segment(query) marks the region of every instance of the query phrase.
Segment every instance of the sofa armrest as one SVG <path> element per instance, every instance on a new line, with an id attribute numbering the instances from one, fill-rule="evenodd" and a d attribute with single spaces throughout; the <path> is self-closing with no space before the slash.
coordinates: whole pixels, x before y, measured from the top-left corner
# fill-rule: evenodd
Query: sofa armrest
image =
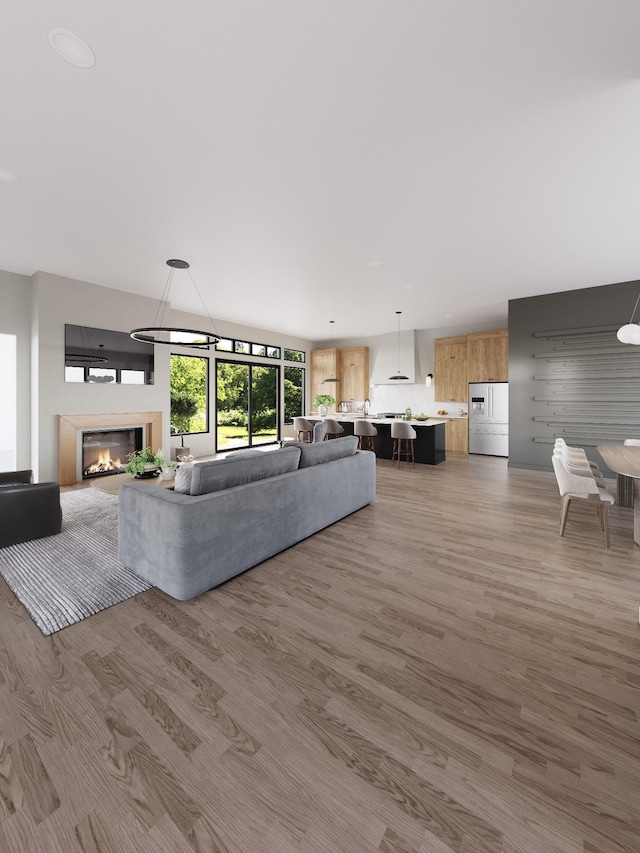
<path id="1" fill-rule="evenodd" d="M 60 504 L 60 485 L 56 482 L 0 487 L 0 548 L 15 544 L 60 533 L 62 521 L 62 512 Z"/>

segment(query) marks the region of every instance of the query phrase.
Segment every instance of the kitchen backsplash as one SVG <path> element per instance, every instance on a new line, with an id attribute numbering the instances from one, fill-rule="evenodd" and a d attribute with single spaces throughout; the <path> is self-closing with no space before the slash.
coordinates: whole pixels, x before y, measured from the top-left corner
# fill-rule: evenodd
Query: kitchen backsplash
<path id="1" fill-rule="evenodd" d="M 407 407 L 411 408 L 413 415 L 423 413 L 429 416 L 436 416 L 439 410 L 446 410 L 449 416 L 459 416 L 460 410 L 467 414 L 467 401 L 448 401 L 444 403 L 435 400 L 433 387 L 429 388 L 422 384 L 404 384 L 399 386 L 387 385 L 378 385 L 371 388 L 370 396 L 371 404 L 370 409 L 371 413 L 388 412 L 404 412 Z"/>

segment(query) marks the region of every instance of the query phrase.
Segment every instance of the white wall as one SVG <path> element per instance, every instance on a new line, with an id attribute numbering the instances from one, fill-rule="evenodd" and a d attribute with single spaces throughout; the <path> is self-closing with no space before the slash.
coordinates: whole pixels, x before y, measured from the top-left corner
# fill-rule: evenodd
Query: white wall
<path id="1" fill-rule="evenodd" d="M 17 361 L 16 357 L 17 345 L 16 335 L 0 332 L 0 398 L 2 402 L 2 411 L 0 415 L 0 471 L 16 471 L 17 411 Z"/>
<path id="2" fill-rule="evenodd" d="M 0 332 L 16 335 L 17 357 L 17 418 L 16 469 L 31 469 L 31 401 L 30 392 L 32 283 L 29 277 L 0 270 Z"/>
<path id="3" fill-rule="evenodd" d="M 36 353 L 32 373 L 34 409 L 34 466 L 39 480 L 57 480 L 57 414 L 93 414 L 150 411 L 162 411 L 164 433 L 168 444 L 169 430 L 169 355 L 165 347 L 155 347 L 155 384 L 142 386 L 111 383 L 67 383 L 64 377 L 65 323 L 97 327 L 126 332 L 133 328 L 150 323 L 155 315 L 157 300 L 131 294 L 38 271 L 34 277 L 34 325 L 37 330 Z"/>

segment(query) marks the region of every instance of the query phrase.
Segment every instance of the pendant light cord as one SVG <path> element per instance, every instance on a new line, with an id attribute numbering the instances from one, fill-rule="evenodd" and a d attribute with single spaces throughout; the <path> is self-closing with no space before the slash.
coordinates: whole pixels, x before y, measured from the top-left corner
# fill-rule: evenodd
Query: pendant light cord
<path id="1" fill-rule="evenodd" d="M 175 268 L 171 267 L 169 273 L 156 313 L 153 324 L 155 326 L 164 326 L 164 320 L 167 309 L 169 305 L 169 297 Z M 215 335 L 218 336 L 217 329 L 189 268 L 187 268 L 188 275 L 203 307 L 205 313 L 210 323 Z"/>
<path id="2" fill-rule="evenodd" d="M 203 298 L 201 294 L 191 273 L 190 269 L 188 269 L 188 273 L 194 287 L 197 293 L 206 314 L 216 335 L 218 334 L 214 321 L 209 313 Z"/>
<path id="3" fill-rule="evenodd" d="M 169 303 L 169 297 L 174 269 L 170 268 L 166 283 L 163 291 L 161 297 L 152 326 L 164 326 L 164 319 L 167 307 Z"/>

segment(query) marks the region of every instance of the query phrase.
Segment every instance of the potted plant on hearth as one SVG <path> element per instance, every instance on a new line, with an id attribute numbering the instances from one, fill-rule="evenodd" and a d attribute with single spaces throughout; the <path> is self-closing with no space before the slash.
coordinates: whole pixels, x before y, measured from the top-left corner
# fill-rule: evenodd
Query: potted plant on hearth
<path id="1" fill-rule="evenodd" d="M 154 452 L 151 447 L 147 447 L 129 454 L 125 469 L 126 472 L 137 478 L 144 478 L 156 476 L 158 471 L 164 464 L 164 459 L 162 451 Z"/>
<path id="2" fill-rule="evenodd" d="M 329 406 L 335 405 L 335 398 L 329 394 L 317 394 L 313 402 L 313 406 L 317 408 L 319 415 L 323 418 L 327 416 Z"/>
<path id="3" fill-rule="evenodd" d="M 197 398 L 185 391 L 178 391 L 171 395 L 170 415 L 171 425 L 175 432 L 180 435 L 181 441 L 181 447 L 174 449 L 177 458 L 190 455 L 190 447 L 184 445 L 184 433 L 189 431 L 193 417 L 197 414 L 198 408 Z"/>

